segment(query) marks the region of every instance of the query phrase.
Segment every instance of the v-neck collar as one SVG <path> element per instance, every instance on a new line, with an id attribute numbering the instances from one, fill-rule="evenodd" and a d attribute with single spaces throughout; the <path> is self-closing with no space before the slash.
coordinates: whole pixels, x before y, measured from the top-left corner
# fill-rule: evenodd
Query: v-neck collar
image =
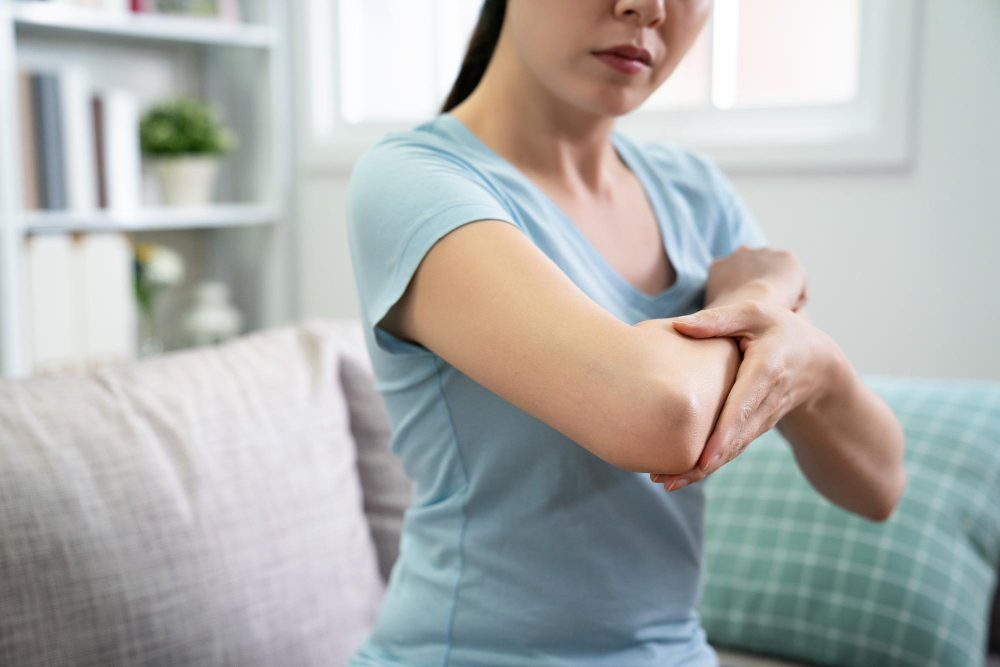
<path id="1" fill-rule="evenodd" d="M 467 139 L 467 143 L 472 143 L 482 154 L 504 166 L 507 170 L 513 172 L 556 213 L 555 218 L 606 276 L 610 285 L 626 301 L 645 312 L 654 311 L 652 316 L 661 316 L 665 305 L 684 292 L 690 276 L 675 254 L 679 242 L 676 227 L 668 223 L 663 204 L 653 193 L 656 192 L 639 160 L 633 155 L 630 143 L 616 130 L 612 131 L 611 140 L 620 158 L 637 177 L 652 207 L 664 244 L 664 250 L 675 270 L 676 279 L 670 286 L 655 295 L 650 295 L 636 287 L 622 276 L 598 250 L 571 218 L 536 184 L 515 166 L 485 143 L 460 120 L 449 112 L 443 112 L 436 117 Z"/>

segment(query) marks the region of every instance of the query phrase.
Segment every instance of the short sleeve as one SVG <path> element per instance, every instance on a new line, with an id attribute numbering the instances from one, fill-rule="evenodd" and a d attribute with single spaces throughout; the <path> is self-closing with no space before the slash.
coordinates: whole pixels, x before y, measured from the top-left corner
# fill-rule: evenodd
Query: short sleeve
<path id="1" fill-rule="evenodd" d="M 753 249 L 769 245 L 768 239 L 743 198 L 712 158 L 703 155 L 702 158 L 706 164 L 721 206 L 723 227 L 715 237 L 712 252 L 713 257 L 726 256 L 745 243 Z"/>
<path id="2" fill-rule="evenodd" d="M 349 247 L 363 320 L 380 348 L 393 355 L 428 355 L 432 353 L 422 345 L 396 337 L 377 324 L 402 295 L 423 258 L 432 246 L 447 233 L 466 223 L 486 219 L 502 220 L 520 227 L 486 178 L 465 160 L 438 146 L 407 139 L 383 139 L 361 156 L 352 169 L 347 193 L 347 226 Z"/>

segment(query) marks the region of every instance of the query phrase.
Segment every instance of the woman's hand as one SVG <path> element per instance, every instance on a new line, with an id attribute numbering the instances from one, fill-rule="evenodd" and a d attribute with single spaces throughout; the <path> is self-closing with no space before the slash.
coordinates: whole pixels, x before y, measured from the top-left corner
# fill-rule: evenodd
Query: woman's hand
<path id="1" fill-rule="evenodd" d="M 767 247 L 752 248 L 744 244 L 727 256 L 715 258 L 710 265 L 706 282 L 705 304 L 712 304 L 720 300 L 730 301 L 723 296 L 731 292 L 736 292 L 745 287 L 760 287 L 769 294 L 767 300 L 794 311 L 805 305 L 808 299 L 805 268 L 792 251 Z"/>
<path id="2" fill-rule="evenodd" d="M 653 482 L 663 482 L 668 491 L 699 481 L 739 455 L 751 441 L 775 426 L 782 417 L 803 403 L 817 401 L 822 397 L 829 372 L 835 362 L 836 345 L 829 336 L 791 310 L 769 303 L 752 300 L 705 309 L 694 314 L 696 322 L 686 323 L 686 318 L 671 319 L 675 329 L 688 336 L 699 338 L 723 336 L 736 337 L 743 356 L 734 384 L 725 401 L 718 420 L 695 467 L 679 475 L 649 473 Z"/>

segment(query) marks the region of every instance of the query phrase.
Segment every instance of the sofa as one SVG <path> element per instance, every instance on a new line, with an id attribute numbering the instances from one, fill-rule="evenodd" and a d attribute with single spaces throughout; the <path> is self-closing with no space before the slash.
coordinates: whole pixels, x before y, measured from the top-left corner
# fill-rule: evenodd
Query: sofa
<path id="1" fill-rule="evenodd" d="M 84 374 L 62 373 L 0 381 L 0 665 L 11 667 L 150 665 L 328 666 L 344 664 L 373 626 L 395 558 L 412 488 L 389 444 L 390 431 L 383 404 L 377 392 L 360 321 L 352 318 L 310 318 L 291 324 L 258 331 L 218 344 L 105 366 Z M 813 664 L 774 650 L 715 644 L 722 667 L 771 667 Z M 992 634 L 992 648 L 1000 652 L 1000 625 L 979 612 L 976 630 Z M 980 549 L 993 559 L 992 542 Z M 1000 664 L 1000 655 L 990 654 L 990 666 Z"/>

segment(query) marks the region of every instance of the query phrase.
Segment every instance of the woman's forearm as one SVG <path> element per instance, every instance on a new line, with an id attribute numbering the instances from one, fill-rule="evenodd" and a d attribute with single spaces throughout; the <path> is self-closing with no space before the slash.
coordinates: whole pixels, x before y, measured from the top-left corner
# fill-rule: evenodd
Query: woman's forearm
<path id="1" fill-rule="evenodd" d="M 890 407 L 857 374 L 839 347 L 831 340 L 833 348 L 831 355 L 832 363 L 827 393 L 815 400 L 802 404 L 784 416 L 777 424 L 778 429 L 790 444 L 799 466 L 812 485 L 829 500 L 851 511 L 877 521 L 888 519 L 896 506 L 905 486 L 906 478 L 903 466 L 904 436 L 901 425 Z"/>
<path id="2" fill-rule="evenodd" d="M 902 428 L 890 407 L 863 382 L 837 344 L 829 338 L 831 369 L 825 395 L 795 408 L 778 421 L 776 427 L 790 444 L 800 469 L 817 491 L 839 506 L 875 520 L 885 520 L 897 505 L 906 482 L 902 461 L 904 442 Z M 740 290 L 723 295 L 705 307 L 725 305 L 749 298 L 769 298 L 766 285 L 748 283 Z M 715 421 L 709 425 L 702 425 L 707 440 Z M 810 321 L 803 307 L 796 313 Z"/>

